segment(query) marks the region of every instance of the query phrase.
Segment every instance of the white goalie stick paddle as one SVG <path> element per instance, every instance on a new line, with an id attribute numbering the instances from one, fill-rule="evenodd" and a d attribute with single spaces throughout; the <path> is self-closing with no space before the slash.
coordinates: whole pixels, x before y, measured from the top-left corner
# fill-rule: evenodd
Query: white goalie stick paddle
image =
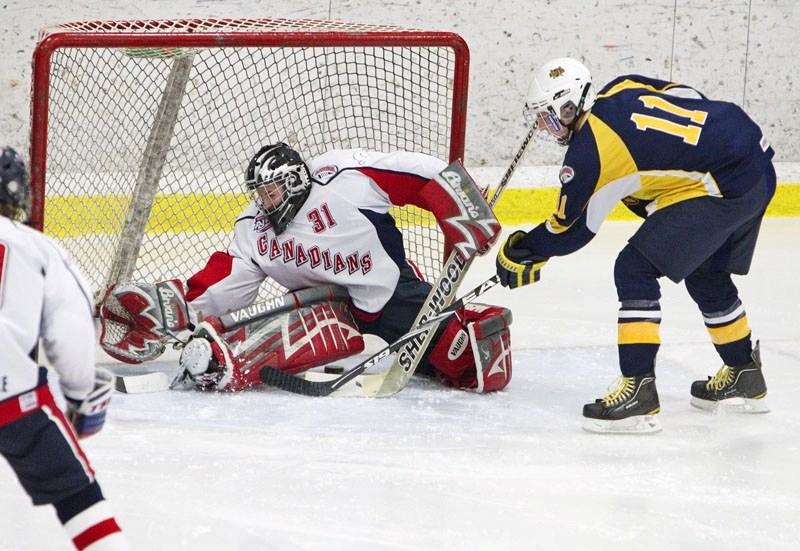
<path id="1" fill-rule="evenodd" d="M 435 334 L 435 329 L 410 341 L 398 353 L 390 367 L 382 373 L 363 381 L 362 389 L 364 396 L 372 396 L 383 397 L 392 395 L 403 389 L 407 384 Z M 443 268 L 442 273 L 434 285 L 414 323 L 415 327 L 428 322 L 439 310 L 436 305 L 446 306 L 452 301 L 473 259 L 464 260 L 452 252 Z M 519 149 L 510 163 L 488 203 L 490 207 L 494 207 L 508 184 L 536 131 L 535 125 L 530 128 Z M 449 289 L 450 293 L 442 294 L 442 289 Z M 484 195 L 489 194 L 486 188 Z"/>
<path id="2" fill-rule="evenodd" d="M 358 381 L 362 396 L 373 397 L 391 396 L 406 386 L 435 333 L 436 326 L 468 298 L 472 300 L 499 282 L 497 276 L 491 278 L 453 305 L 456 308 L 444 308 L 455 298 L 455 294 L 471 262 L 453 252 L 445 264 L 414 324 L 414 329 L 363 362 L 337 378 L 326 381 L 310 381 L 268 368 L 262 375 L 263 381 L 288 391 L 311 396 L 326 396 L 337 390 L 392 353 L 400 351 L 391 366 L 384 372 L 366 375 Z M 508 184 L 536 131 L 536 126 L 532 126 L 527 134 L 488 203 L 493 208 Z M 483 191 L 484 195 L 488 194 L 488 188 Z"/>
<path id="3" fill-rule="evenodd" d="M 401 348 L 414 339 L 432 333 L 440 323 L 470 302 L 496 285 L 501 280 L 495 275 L 479 285 L 461 298 L 439 312 L 392 343 L 386 346 L 339 377 L 325 381 L 314 381 L 301 378 L 268 366 L 261 369 L 260 378 L 264 383 L 293 393 L 316 397 L 329 395 L 360 375 L 383 359 Z"/>
<path id="4" fill-rule="evenodd" d="M 152 372 L 150 373 L 127 375 L 115 375 L 114 384 L 114 389 L 119 392 L 129 394 L 134 394 L 167 391 L 169 389 L 172 378 L 167 373 L 161 372 Z"/>
<path id="5" fill-rule="evenodd" d="M 388 370 L 384 372 L 382 378 L 371 378 L 363 388 L 364 396 L 390 396 L 402 390 L 407 384 L 436 332 L 435 328 L 408 344 L 400 350 Z M 415 326 L 425 323 L 437 312 L 435 300 L 442 280 L 453 290 L 445 299 L 444 307 L 455 298 L 455 294 L 472 262 L 472 258 L 465 261 L 452 252 L 443 268 L 442 273 L 435 284 L 415 322 Z M 510 180 L 536 131 L 536 127 L 532 126 L 488 203 L 491 208 L 495 206 Z M 489 194 L 486 188 L 484 195 Z"/>

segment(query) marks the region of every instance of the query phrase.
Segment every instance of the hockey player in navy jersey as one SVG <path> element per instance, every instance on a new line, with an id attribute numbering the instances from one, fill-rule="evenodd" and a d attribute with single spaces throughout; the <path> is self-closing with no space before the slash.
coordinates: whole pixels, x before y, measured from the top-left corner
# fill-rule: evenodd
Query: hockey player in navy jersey
<path id="1" fill-rule="evenodd" d="M 35 505 L 52 504 L 60 521 L 77 549 L 121 550 L 130 548 L 102 494 L 94 472 L 77 439 L 97 433 L 102 428 L 112 391 L 113 376 L 109 372 L 95 368 L 96 345 L 91 296 L 88 285 L 66 254 L 55 242 L 19 222 L 26 216 L 30 195 L 25 166 L 13 149 L 7 146 L 0 153 L 0 346 L 4 357 L 0 366 L 0 450 Z M 67 404 L 67 415 L 58 407 L 48 384 L 47 369 L 38 365 L 36 358 L 41 339 L 44 352 L 58 375 L 58 380 Z M 4 521 L 12 522 L 13 515 Z"/>
<path id="2" fill-rule="evenodd" d="M 504 285 L 513 288 L 538 281 L 540 270 L 550 257 L 571 254 L 588 243 L 618 201 L 646 220 L 619 253 L 613 270 L 620 306 L 618 316 L 618 348 L 621 377 L 607 396 L 583 407 L 586 430 L 602 432 L 627 431 L 653 432 L 661 427 L 655 415 L 660 411 L 655 374 L 661 316 L 659 277 L 683 283 L 699 309 L 712 342 L 725 365 L 712 377 L 691 384 L 692 405 L 704 409 L 729 408 L 749 412 L 765 412 L 767 391 L 757 342 L 754 347 L 744 307 L 730 275 L 748 273 L 763 215 L 775 191 L 776 179 L 772 163 L 773 151 L 758 125 L 740 108 L 732 103 L 711 100 L 690 86 L 636 75 L 617 77 L 596 93 L 589 70 L 575 59 L 561 58 L 548 62 L 536 71 L 527 96 L 525 115 L 541 135 L 567 147 L 560 173 L 561 189 L 554 215 L 528 232 L 516 231 L 507 239 L 497 257 L 497 271 Z"/>
<path id="3" fill-rule="evenodd" d="M 331 151 L 306 162 L 298 151 L 283 142 L 264 146 L 251 158 L 244 181 L 254 200 L 236 220 L 233 239 L 227 250 L 214 253 L 203 269 L 184 282 L 176 280 L 151 284 L 116 284 L 109 289 L 100 310 L 104 328 L 100 342 L 108 354 L 132 363 L 157 357 L 163 349 L 164 337 L 191 326 L 195 331 L 180 355 L 181 373 L 175 383 L 185 379 L 204 389 L 241 390 L 261 382 L 259 371 L 264 365 L 296 374 L 362 352 L 364 345 L 362 334 L 373 334 L 391 343 L 410 330 L 432 287 L 405 256 L 403 237 L 389 211 L 393 206 L 411 204 L 434 213 L 449 243 L 472 242 L 478 251 L 486 252 L 499 233 L 499 225 L 477 189 L 474 195 L 483 203 L 468 206 L 487 215 L 481 224 L 466 228 L 461 221 L 464 207 L 433 178 L 446 168 L 445 162 L 428 155 L 410 152 L 382 153 L 360 149 Z M 448 386 L 485 392 L 505 388 L 511 377 L 509 310 L 500 307 L 471 304 L 442 325 L 416 373 L 432 375 Z M 264 279 L 270 278 L 291 291 L 337 287 L 347 290 L 344 297 L 333 294 L 315 304 L 299 304 L 295 310 L 235 331 L 226 331 L 218 316 L 252 304 Z M 478 340 L 491 343 L 492 356 L 477 360 L 473 351 Z"/>

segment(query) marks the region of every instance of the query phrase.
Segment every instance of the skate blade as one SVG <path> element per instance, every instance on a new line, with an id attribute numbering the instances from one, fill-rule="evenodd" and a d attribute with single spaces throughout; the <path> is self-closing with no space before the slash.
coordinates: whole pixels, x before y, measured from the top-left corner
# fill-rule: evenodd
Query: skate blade
<path id="1" fill-rule="evenodd" d="M 659 432 L 662 428 L 660 423 L 655 415 L 641 415 L 619 420 L 602 420 L 587 418 L 584 423 L 583 429 L 589 432 L 611 434 L 643 434 Z"/>
<path id="2" fill-rule="evenodd" d="M 689 403 L 694 407 L 706 411 L 715 413 L 719 412 L 732 413 L 766 413 L 771 410 L 763 398 L 757 399 L 748 399 L 740 397 L 725 399 L 727 400 L 716 401 L 704 400 L 699 398 L 693 397 Z"/>

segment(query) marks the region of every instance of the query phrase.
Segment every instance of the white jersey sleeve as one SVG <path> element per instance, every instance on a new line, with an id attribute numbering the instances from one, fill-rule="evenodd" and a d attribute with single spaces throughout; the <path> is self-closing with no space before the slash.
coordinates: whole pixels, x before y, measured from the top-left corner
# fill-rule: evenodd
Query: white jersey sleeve
<path id="1" fill-rule="evenodd" d="M 234 229 L 234 237 L 226 254 L 222 258 L 212 259 L 203 270 L 209 284 L 198 297 L 192 297 L 188 304 L 190 319 L 198 321 L 207 316 L 219 316 L 230 311 L 245 307 L 253 302 L 257 297 L 259 289 L 266 277 L 261 267 L 251 260 L 250 245 L 249 241 L 254 219 L 259 209 L 252 203 L 237 220 Z"/>
<path id="2" fill-rule="evenodd" d="M 0 217 L 0 247 L 3 257 L 0 287 L 2 294 L 0 305 L 0 345 L 4 351 L 4 361 L 0 369 L 0 399 L 24 392 L 36 386 L 38 379 L 38 364 L 30 357 L 41 338 L 45 355 L 58 374 L 64 395 L 74 399 L 83 399 L 93 388 L 96 345 L 96 339 L 89 286 L 63 249 L 48 237 L 27 227 Z"/>

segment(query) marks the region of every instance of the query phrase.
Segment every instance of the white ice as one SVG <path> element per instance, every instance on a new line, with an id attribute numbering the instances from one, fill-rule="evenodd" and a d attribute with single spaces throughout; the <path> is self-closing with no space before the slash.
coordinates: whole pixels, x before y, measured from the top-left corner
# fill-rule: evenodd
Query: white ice
<path id="1" fill-rule="evenodd" d="M 797 285 L 800 218 L 766 219 L 750 276 L 736 279 L 755 338 L 760 338 L 772 412 L 760 415 L 706 414 L 689 406 L 689 385 L 721 367 L 700 317 L 682 285 L 663 282 L 661 348 L 657 370 L 663 432 L 651 435 L 597 435 L 582 431 L 581 405 L 603 395 L 616 376 L 616 302 L 612 273 L 614 258 L 636 223 L 606 223 L 591 245 L 569 257 L 552 259 L 544 269 L 542 282 L 513 292 L 496 287 L 481 299 L 513 308 L 514 379 L 506 391 L 485 396 L 450 390 L 416 380 L 395 397 L 380 399 L 345 397 L 307 398 L 271 389 L 228 395 L 175 391 L 134 395 L 115 394 L 104 431 L 84 443 L 105 493 L 136 550 L 150 550 L 576 550 L 797 550 L 800 546 L 800 430 L 800 296 Z M 5 462 L 0 463 L 0 550 L 67 550 L 71 548 L 50 507 L 33 508 Z M 463 291 L 493 274 L 493 254 L 474 263 Z"/>

